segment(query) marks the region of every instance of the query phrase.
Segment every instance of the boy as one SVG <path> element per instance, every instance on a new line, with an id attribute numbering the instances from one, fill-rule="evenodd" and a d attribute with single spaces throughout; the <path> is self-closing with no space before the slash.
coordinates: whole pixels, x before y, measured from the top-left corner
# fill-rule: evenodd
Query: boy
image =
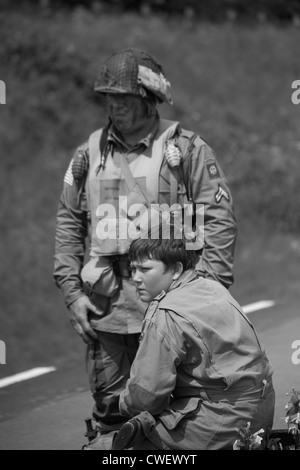
<path id="1" fill-rule="evenodd" d="M 124 424 L 114 440 L 113 449 L 131 448 L 136 449 L 210 450 L 231 449 L 237 437 L 237 429 L 250 421 L 252 433 L 264 428 L 264 440 L 267 439 L 273 423 L 275 397 L 272 382 L 272 368 L 253 326 L 225 287 L 215 281 L 201 277 L 195 270 L 196 254 L 191 250 L 186 250 L 184 237 L 177 239 L 173 236 L 166 240 L 163 228 L 158 239 L 151 239 L 152 232 L 147 239 L 140 238 L 132 242 L 129 253 L 133 279 L 141 300 L 150 303 L 145 315 L 139 348 L 131 369 L 130 379 L 120 397 L 120 413 L 131 420 Z"/>

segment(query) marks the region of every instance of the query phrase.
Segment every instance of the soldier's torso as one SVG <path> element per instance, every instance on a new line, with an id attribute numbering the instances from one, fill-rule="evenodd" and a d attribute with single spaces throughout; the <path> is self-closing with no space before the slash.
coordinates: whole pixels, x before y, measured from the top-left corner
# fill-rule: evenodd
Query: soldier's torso
<path id="1" fill-rule="evenodd" d="M 91 219 L 91 256 L 123 254 L 128 252 L 129 246 L 132 240 L 130 229 L 133 225 L 129 226 L 130 220 L 134 220 L 139 214 L 139 205 L 155 204 L 159 203 L 159 181 L 166 143 L 175 133 L 178 123 L 161 120 L 159 129 L 151 145 L 143 151 L 137 152 L 133 151 L 125 153 L 118 149 L 108 152 L 104 169 L 99 170 L 101 156 L 99 143 L 101 138 L 102 130 L 97 131 L 90 136 L 89 143 L 89 152 L 90 162 L 86 185 L 87 200 Z M 129 188 L 120 160 L 126 158 L 131 173 L 137 185 L 133 190 Z"/>

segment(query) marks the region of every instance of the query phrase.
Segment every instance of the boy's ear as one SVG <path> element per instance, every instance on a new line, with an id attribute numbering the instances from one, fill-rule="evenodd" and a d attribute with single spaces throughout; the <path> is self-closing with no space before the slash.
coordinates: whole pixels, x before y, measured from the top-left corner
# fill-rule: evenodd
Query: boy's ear
<path id="1" fill-rule="evenodd" d="M 183 271 L 183 264 L 181 262 L 177 262 L 174 268 L 173 269 L 173 280 L 177 280 L 179 278 Z"/>

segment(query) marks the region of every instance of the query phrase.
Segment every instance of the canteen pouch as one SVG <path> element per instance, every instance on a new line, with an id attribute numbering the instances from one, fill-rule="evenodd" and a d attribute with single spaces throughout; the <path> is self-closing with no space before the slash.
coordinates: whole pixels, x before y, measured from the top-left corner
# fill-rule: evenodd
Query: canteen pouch
<path id="1" fill-rule="evenodd" d="M 81 278 L 83 282 L 84 290 L 90 298 L 94 294 L 106 297 L 112 297 L 116 294 L 119 289 L 119 282 L 114 272 L 112 263 L 105 257 L 92 257 L 86 264 L 83 268 L 81 272 Z"/>

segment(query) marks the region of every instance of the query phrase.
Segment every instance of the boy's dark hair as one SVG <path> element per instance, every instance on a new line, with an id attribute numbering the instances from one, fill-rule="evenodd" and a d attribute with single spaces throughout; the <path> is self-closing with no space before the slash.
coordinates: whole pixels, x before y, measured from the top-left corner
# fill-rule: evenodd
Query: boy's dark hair
<path id="1" fill-rule="evenodd" d="M 153 230 L 147 232 L 147 238 L 144 236 L 133 241 L 130 246 L 129 253 L 129 262 L 141 260 L 152 259 L 163 262 L 168 269 L 175 267 L 177 262 L 181 262 L 183 266 L 183 271 L 195 268 L 198 260 L 198 256 L 194 250 L 186 250 L 186 241 L 183 235 L 181 238 L 175 237 L 175 232 L 173 228 L 168 227 L 168 238 L 165 233 L 161 226 L 159 228 L 159 235 L 153 233 Z"/>

